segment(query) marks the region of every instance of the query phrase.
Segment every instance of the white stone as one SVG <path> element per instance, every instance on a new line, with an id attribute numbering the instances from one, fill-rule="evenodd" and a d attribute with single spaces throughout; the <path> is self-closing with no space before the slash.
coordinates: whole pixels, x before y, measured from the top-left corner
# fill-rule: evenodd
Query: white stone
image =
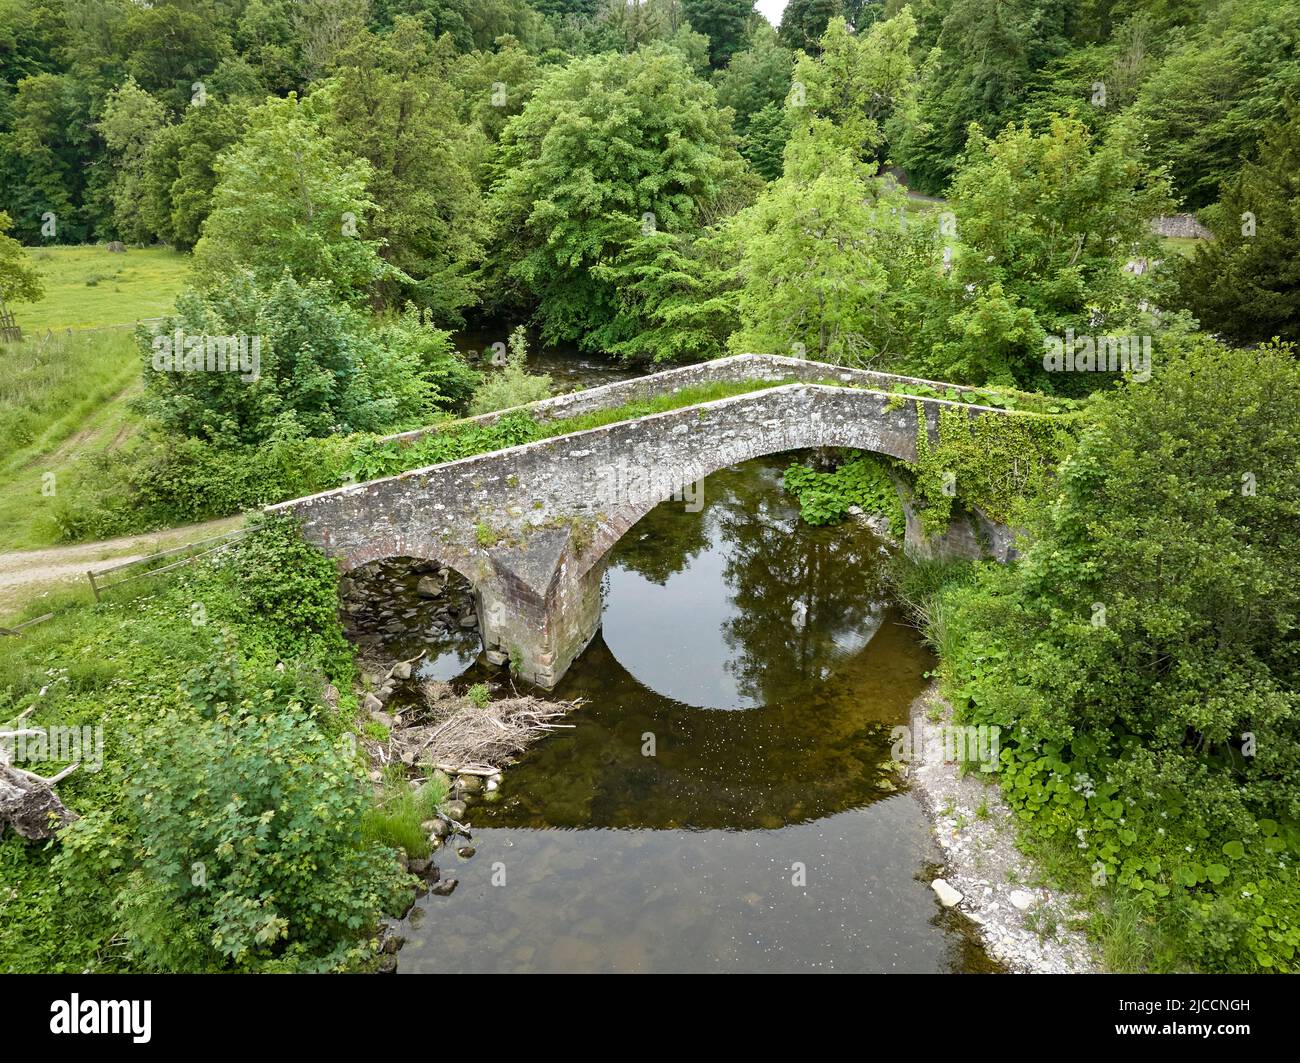
<path id="1" fill-rule="evenodd" d="M 1012 890 L 1009 896 L 1011 903 L 1018 909 L 1022 911 L 1028 910 L 1034 903 L 1035 899 L 1034 895 L 1028 892 L 1020 890 Z"/>
<path id="2" fill-rule="evenodd" d="M 945 907 L 953 907 L 962 901 L 964 895 L 941 878 L 933 880 L 931 885 L 941 903 Z"/>

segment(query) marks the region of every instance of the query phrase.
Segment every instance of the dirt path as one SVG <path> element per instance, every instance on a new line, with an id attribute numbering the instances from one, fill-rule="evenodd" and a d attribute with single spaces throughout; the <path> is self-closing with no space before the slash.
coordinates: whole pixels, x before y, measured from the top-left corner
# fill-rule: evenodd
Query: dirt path
<path id="1" fill-rule="evenodd" d="M 86 571 L 99 571 L 113 565 L 146 557 L 161 550 L 180 546 L 235 529 L 243 523 L 243 516 L 237 516 L 145 534 L 45 549 L 0 553 L 0 614 L 7 614 L 17 610 L 27 601 L 62 585 L 79 580 L 84 584 Z"/>

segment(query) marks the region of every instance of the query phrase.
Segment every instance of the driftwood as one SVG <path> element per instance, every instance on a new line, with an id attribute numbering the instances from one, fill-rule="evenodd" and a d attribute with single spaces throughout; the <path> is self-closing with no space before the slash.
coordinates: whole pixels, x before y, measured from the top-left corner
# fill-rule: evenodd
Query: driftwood
<path id="1" fill-rule="evenodd" d="M 20 729 L 0 730 L 0 836 L 9 825 L 22 837 L 29 840 L 47 840 L 60 829 L 79 818 L 63 805 L 54 790 L 55 785 L 74 772 L 80 766 L 74 763 L 50 778 L 13 766 L 12 739 L 34 737 L 43 734 L 39 729 Z M 33 710 L 29 708 L 11 723 L 16 725 L 21 723 Z"/>
<path id="2" fill-rule="evenodd" d="M 429 721 L 393 732 L 391 742 L 394 751 L 404 763 L 438 768 L 452 775 L 473 775 L 489 777 L 499 774 L 502 765 L 511 762 L 531 744 L 549 732 L 569 726 L 558 721 L 579 702 L 548 702 L 530 697 L 516 697 L 493 701 L 481 706 L 464 697 L 454 695 L 446 683 L 426 680 L 420 684 L 419 689 Z"/>

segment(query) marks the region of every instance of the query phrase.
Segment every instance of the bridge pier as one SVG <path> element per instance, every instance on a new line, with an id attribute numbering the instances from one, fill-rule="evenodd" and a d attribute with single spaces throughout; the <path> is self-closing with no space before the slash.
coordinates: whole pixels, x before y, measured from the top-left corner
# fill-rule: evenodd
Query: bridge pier
<path id="1" fill-rule="evenodd" d="M 486 660 L 492 665 L 507 666 L 524 681 L 545 689 L 553 688 L 595 635 L 601 622 L 601 588 L 605 565 L 602 561 L 583 569 L 575 564 L 572 531 L 566 527 L 539 530 L 523 544 L 498 546 L 487 549 L 488 571 L 476 582 L 480 605 L 480 624 Z"/>
<path id="2" fill-rule="evenodd" d="M 540 596 L 520 582 L 506 578 L 490 578 L 479 586 L 480 624 L 486 662 L 495 666 L 506 666 L 522 680 L 544 689 L 552 689 L 595 636 L 601 621 L 601 585 L 605 565 L 598 564 L 576 579 L 568 579 L 567 566 L 561 568 L 557 582 Z"/>

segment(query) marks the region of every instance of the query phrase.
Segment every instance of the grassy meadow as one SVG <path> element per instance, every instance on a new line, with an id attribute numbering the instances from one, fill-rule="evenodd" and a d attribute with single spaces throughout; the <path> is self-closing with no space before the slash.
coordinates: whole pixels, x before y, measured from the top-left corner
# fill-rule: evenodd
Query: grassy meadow
<path id="1" fill-rule="evenodd" d="M 0 550 L 36 548 L 57 542 L 58 532 L 53 513 L 59 487 L 78 462 L 93 454 L 112 451 L 124 445 L 139 425 L 129 402 L 142 388 L 138 356 L 130 330 L 108 330 L 95 332 L 67 333 L 29 337 L 5 348 L 6 372 L 0 379 Z"/>
<path id="2" fill-rule="evenodd" d="M 50 329 L 83 329 L 130 325 L 141 319 L 161 316 L 170 310 L 177 294 L 183 289 L 189 270 L 189 256 L 164 247 L 130 248 L 124 253 L 109 252 L 105 245 L 35 247 L 30 256 L 44 278 L 45 295 L 38 303 L 14 303 L 15 318 L 27 335 Z"/>

